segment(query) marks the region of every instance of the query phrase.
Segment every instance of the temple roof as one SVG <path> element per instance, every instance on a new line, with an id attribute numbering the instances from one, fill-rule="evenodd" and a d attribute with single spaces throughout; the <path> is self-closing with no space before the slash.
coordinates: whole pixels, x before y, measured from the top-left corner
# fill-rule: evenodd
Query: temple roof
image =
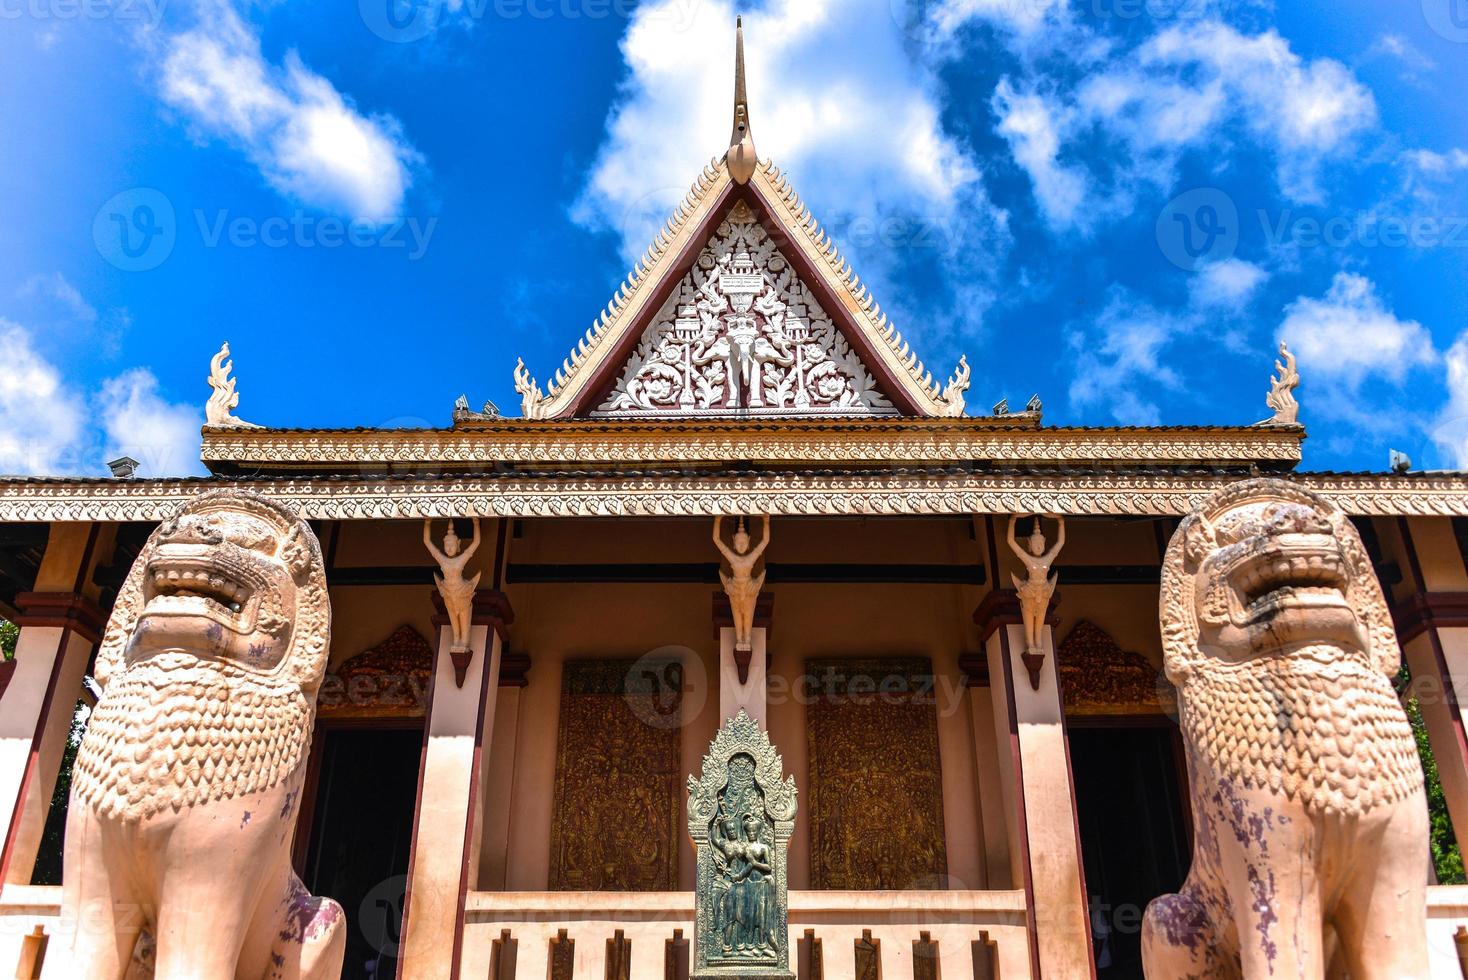
<path id="1" fill-rule="evenodd" d="M 706 167 L 607 305 L 543 389 L 521 361 L 515 368 L 515 382 L 526 418 L 728 416 L 902 416 L 951 417 L 963 414 L 970 373 L 963 357 L 947 381 L 936 381 L 778 168 L 755 157 L 743 71 L 742 27 L 736 40 L 734 120 L 729 149 Z"/>

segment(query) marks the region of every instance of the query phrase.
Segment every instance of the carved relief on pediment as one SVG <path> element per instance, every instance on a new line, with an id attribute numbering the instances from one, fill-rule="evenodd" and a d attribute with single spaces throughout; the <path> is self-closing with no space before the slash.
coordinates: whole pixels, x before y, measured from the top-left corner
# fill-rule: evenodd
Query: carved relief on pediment
<path id="1" fill-rule="evenodd" d="M 1176 698 L 1174 690 L 1161 671 L 1142 655 L 1122 649 L 1108 633 L 1089 621 L 1080 620 L 1057 648 L 1057 667 L 1067 715 L 1176 714 Z"/>
<path id="2" fill-rule="evenodd" d="M 327 672 L 318 697 L 318 711 L 324 717 L 420 717 L 425 715 L 434 656 L 433 648 L 413 627 L 404 624 L 380 644 L 349 658 Z"/>
<path id="3" fill-rule="evenodd" d="M 684 414 L 715 415 L 753 412 L 788 415 L 895 415 L 897 410 L 877 386 L 876 380 L 756 219 L 752 210 L 741 200 L 730 211 L 643 335 L 610 393 L 593 414 L 603 416 Z"/>

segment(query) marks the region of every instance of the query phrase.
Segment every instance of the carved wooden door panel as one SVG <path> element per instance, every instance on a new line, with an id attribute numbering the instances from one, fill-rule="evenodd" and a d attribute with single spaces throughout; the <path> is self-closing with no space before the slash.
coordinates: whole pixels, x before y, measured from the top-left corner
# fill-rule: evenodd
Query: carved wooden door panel
<path id="1" fill-rule="evenodd" d="M 903 889 L 944 887 L 947 870 L 936 710 L 931 662 L 924 658 L 807 661 L 810 810 L 811 887 L 819 889 Z"/>
<path id="2" fill-rule="evenodd" d="M 678 856 L 681 801 L 679 796 L 681 673 L 673 668 L 645 672 L 643 661 L 580 661 L 565 663 L 560 710 L 549 886 L 557 890 L 672 890 L 678 888 Z"/>

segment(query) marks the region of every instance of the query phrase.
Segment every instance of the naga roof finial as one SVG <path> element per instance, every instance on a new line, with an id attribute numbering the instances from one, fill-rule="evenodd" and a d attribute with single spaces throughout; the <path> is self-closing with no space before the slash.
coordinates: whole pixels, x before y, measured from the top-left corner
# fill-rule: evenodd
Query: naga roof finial
<path id="1" fill-rule="evenodd" d="M 757 165 L 757 156 L 753 142 L 746 95 L 743 47 L 742 18 L 736 18 L 736 44 L 734 94 L 734 116 L 729 148 L 725 158 L 732 178 L 739 184 L 746 184 L 753 175 Z"/>

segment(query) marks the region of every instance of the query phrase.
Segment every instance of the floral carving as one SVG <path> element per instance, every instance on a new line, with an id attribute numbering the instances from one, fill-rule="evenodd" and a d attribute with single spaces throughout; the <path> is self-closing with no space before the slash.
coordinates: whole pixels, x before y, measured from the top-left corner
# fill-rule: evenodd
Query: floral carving
<path id="1" fill-rule="evenodd" d="M 1057 665 L 1067 715 L 1099 715 L 1169 713 L 1175 710 L 1175 694 L 1158 669 L 1142 655 L 1124 650 L 1101 628 L 1086 620 L 1080 620 L 1056 649 Z"/>
<path id="2" fill-rule="evenodd" d="M 434 655 L 433 647 L 411 626 L 403 625 L 379 645 L 351 657 L 326 674 L 318 698 L 318 712 L 327 717 L 422 716 L 425 712 Z"/>
<path id="3" fill-rule="evenodd" d="M 795 414 L 893 415 L 897 411 L 876 386 L 876 381 L 743 201 L 734 206 L 640 340 L 614 388 L 595 415 L 679 414 L 756 411 Z"/>

